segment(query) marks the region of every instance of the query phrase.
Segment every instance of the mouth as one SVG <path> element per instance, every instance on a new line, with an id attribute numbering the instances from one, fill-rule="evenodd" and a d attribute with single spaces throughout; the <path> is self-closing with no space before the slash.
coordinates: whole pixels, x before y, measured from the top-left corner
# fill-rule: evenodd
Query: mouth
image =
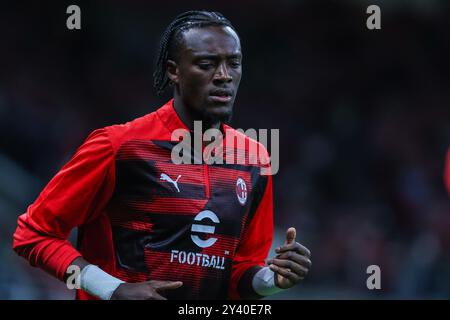
<path id="1" fill-rule="evenodd" d="M 210 93 L 210 96 L 213 101 L 223 103 L 227 103 L 231 101 L 233 97 L 233 93 L 231 90 L 219 89 L 220 90 L 215 90 Z"/>

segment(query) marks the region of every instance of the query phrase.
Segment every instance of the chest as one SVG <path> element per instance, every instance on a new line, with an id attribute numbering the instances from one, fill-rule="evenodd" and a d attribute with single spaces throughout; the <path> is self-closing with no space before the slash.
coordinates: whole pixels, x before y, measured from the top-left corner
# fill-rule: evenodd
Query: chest
<path id="1" fill-rule="evenodd" d="M 211 248 L 213 243 L 219 246 L 221 242 L 236 242 L 241 234 L 252 202 L 253 190 L 258 178 L 258 172 L 255 167 L 238 165 L 174 164 L 171 160 L 171 145 L 151 142 L 138 142 L 119 151 L 115 164 L 115 186 L 114 201 L 118 209 L 113 213 L 112 222 L 114 226 L 132 229 L 150 233 L 146 244 L 154 250 L 169 246 L 179 248 Z"/>

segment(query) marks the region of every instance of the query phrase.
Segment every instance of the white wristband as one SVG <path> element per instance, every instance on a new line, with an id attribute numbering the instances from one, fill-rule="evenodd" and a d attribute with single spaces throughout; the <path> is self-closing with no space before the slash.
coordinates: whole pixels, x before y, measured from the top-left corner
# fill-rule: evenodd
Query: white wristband
<path id="1" fill-rule="evenodd" d="M 80 285 L 81 289 L 92 295 L 97 297 L 103 300 L 109 300 L 114 292 L 121 283 L 125 282 L 114 277 L 100 269 L 98 266 L 90 264 L 83 268 L 80 275 Z"/>
<path id="2" fill-rule="evenodd" d="M 252 281 L 252 285 L 255 292 L 262 296 L 268 296 L 286 290 L 276 286 L 274 280 L 275 273 L 268 267 L 264 267 L 257 272 L 254 276 Z"/>

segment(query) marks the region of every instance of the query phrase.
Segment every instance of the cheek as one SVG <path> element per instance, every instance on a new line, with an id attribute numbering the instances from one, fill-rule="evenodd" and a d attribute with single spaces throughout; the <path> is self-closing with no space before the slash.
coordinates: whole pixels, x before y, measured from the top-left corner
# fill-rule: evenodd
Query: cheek
<path id="1" fill-rule="evenodd" d="M 180 82 L 180 86 L 182 91 L 184 95 L 189 96 L 196 96 L 201 95 L 206 93 L 207 87 L 209 83 L 208 79 L 205 75 L 190 74 L 189 76 L 185 77 L 183 77 L 183 81 Z"/>
<path id="2" fill-rule="evenodd" d="M 241 78 L 241 74 L 238 74 L 240 75 L 236 77 L 234 82 L 236 87 L 238 87 L 240 83 Z"/>
<path id="3" fill-rule="evenodd" d="M 232 75 L 234 85 L 237 86 L 239 85 L 241 79 L 242 73 L 240 70 L 235 70 L 231 73 L 231 77 Z"/>

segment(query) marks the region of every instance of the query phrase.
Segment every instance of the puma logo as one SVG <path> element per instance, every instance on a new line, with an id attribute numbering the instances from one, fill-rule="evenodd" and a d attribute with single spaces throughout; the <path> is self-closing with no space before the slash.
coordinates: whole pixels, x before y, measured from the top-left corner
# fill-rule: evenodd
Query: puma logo
<path id="1" fill-rule="evenodd" d="M 177 179 L 175 181 L 166 174 L 164 173 L 162 173 L 160 177 L 160 180 L 165 181 L 172 183 L 177 190 L 179 193 L 180 191 L 177 183 L 181 175 L 178 175 Z"/>

